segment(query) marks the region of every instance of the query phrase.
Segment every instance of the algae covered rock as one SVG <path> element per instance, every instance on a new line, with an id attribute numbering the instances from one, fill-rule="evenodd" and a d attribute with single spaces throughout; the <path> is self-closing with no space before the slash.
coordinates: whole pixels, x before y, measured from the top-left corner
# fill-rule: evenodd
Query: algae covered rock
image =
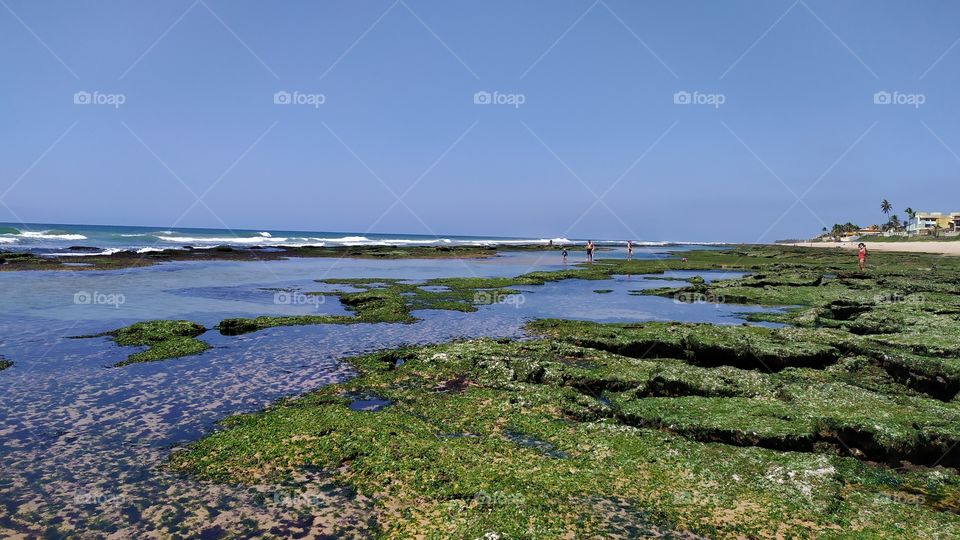
<path id="1" fill-rule="evenodd" d="M 205 332 L 206 328 L 201 325 L 185 320 L 154 320 L 141 322 L 123 328 L 103 333 L 98 336 L 110 336 L 116 344 L 123 346 L 147 346 L 146 350 L 129 355 L 127 359 L 116 364 L 115 367 L 142 362 L 156 361 L 196 354 L 208 349 L 209 345 L 195 338 Z"/>

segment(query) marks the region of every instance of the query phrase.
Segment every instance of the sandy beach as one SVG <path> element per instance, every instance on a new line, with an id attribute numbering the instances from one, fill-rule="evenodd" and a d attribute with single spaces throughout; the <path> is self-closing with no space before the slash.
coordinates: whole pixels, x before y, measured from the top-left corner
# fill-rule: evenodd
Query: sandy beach
<path id="1" fill-rule="evenodd" d="M 940 254 L 954 256 L 960 256 L 960 241 L 928 241 L 906 242 L 883 242 L 865 241 L 868 250 L 885 251 L 916 252 Z M 800 242 L 783 245 L 803 247 L 849 249 L 854 251 L 857 247 L 858 242 Z"/>

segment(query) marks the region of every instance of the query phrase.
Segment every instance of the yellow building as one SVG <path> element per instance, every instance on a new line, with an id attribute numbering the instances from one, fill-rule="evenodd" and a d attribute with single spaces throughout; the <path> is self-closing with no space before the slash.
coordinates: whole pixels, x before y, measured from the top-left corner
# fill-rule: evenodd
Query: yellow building
<path id="1" fill-rule="evenodd" d="M 955 212 L 948 214 L 937 212 L 918 212 L 912 218 L 907 227 L 907 232 L 911 235 L 919 235 L 930 234 L 937 228 L 942 232 L 955 232 L 960 230 L 960 212 Z"/>

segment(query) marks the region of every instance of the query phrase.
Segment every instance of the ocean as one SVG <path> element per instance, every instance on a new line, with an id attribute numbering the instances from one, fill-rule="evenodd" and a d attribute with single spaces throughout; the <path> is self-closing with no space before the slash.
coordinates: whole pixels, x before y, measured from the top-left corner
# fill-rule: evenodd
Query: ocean
<path id="1" fill-rule="evenodd" d="M 585 239 L 551 238 L 518 238 L 487 236 L 432 236 L 428 235 L 276 230 L 235 230 L 208 228 L 172 228 L 127 226 L 0 223 L 0 251 L 26 251 L 42 254 L 65 256 L 84 256 L 109 254 L 127 250 L 142 253 L 167 249 L 201 249 L 224 245 L 232 246 L 263 247 L 410 246 L 466 246 L 536 244 L 573 245 L 586 243 Z M 657 246 L 691 244 L 702 244 L 689 242 L 634 242 L 638 246 Z M 623 246 L 627 240 L 596 240 L 597 245 Z"/>

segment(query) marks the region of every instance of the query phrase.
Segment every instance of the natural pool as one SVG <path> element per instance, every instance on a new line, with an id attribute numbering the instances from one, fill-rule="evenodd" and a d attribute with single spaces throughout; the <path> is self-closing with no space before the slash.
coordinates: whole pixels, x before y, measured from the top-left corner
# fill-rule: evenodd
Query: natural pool
<path id="1" fill-rule="evenodd" d="M 405 260 L 303 259 L 257 263 L 213 262 L 177 263 L 108 272 L 0 272 L 0 353 L 15 364 L 0 375 L 0 424 L 2 476 L 0 483 L 0 530 L 38 533 L 77 530 L 134 533 L 177 530 L 244 531 L 244 519 L 280 533 L 305 529 L 308 518 L 297 505 L 277 504 L 263 493 L 277 493 L 277 487 L 247 488 L 208 484 L 169 474 L 159 467 L 172 448 L 202 436 L 220 419 L 237 412 L 254 411 L 280 397 L 296 395 L 351 376 L 351 371 L 338 359 L 374 350 L 467 337 L 522 337 L 522 324 L 534 318 L 558 317 L 609 322 L 669 320 L 740 324 L 738 313 L 760 308 L 719 304 L 678 302 L 667 298 L 634 295 L 629 292 L 677 284 L 657 278 L 687 278 L 699 274 L 707 280 L 740 277 L 739 273 L 703 272 L 670 272 L 660 276 L 618 276 L 602 281 L 568 280 L 521 288 L 521 294 L 474 312 L 420 311 L 415 324 L 373 324 L 282 327 L 230 338 L 210 331 L 200 337 L 213 348 L 196 356 L 108 369 L 131 352 L 102 338 L 78 340 L 70 336 L 98 333 L 145 319 L 172 318 L 193 320 L 210 328 L 223 318 L 269 314 L 347 313 L 333 296 L 308 303 L 303 292 L 329 289 L 314 280 L 347 277 L 391 278 L 418 281 L 436 277 L 497 277 L 565 267 L 555 252 L 525 252 L 478 260 Z M 361 531 L 368 525 L 367 501 L 332 487 L 321 494 L 344 527 Z M 666 253 L 642 254 L 644 258 L 666 257 Z"/>

